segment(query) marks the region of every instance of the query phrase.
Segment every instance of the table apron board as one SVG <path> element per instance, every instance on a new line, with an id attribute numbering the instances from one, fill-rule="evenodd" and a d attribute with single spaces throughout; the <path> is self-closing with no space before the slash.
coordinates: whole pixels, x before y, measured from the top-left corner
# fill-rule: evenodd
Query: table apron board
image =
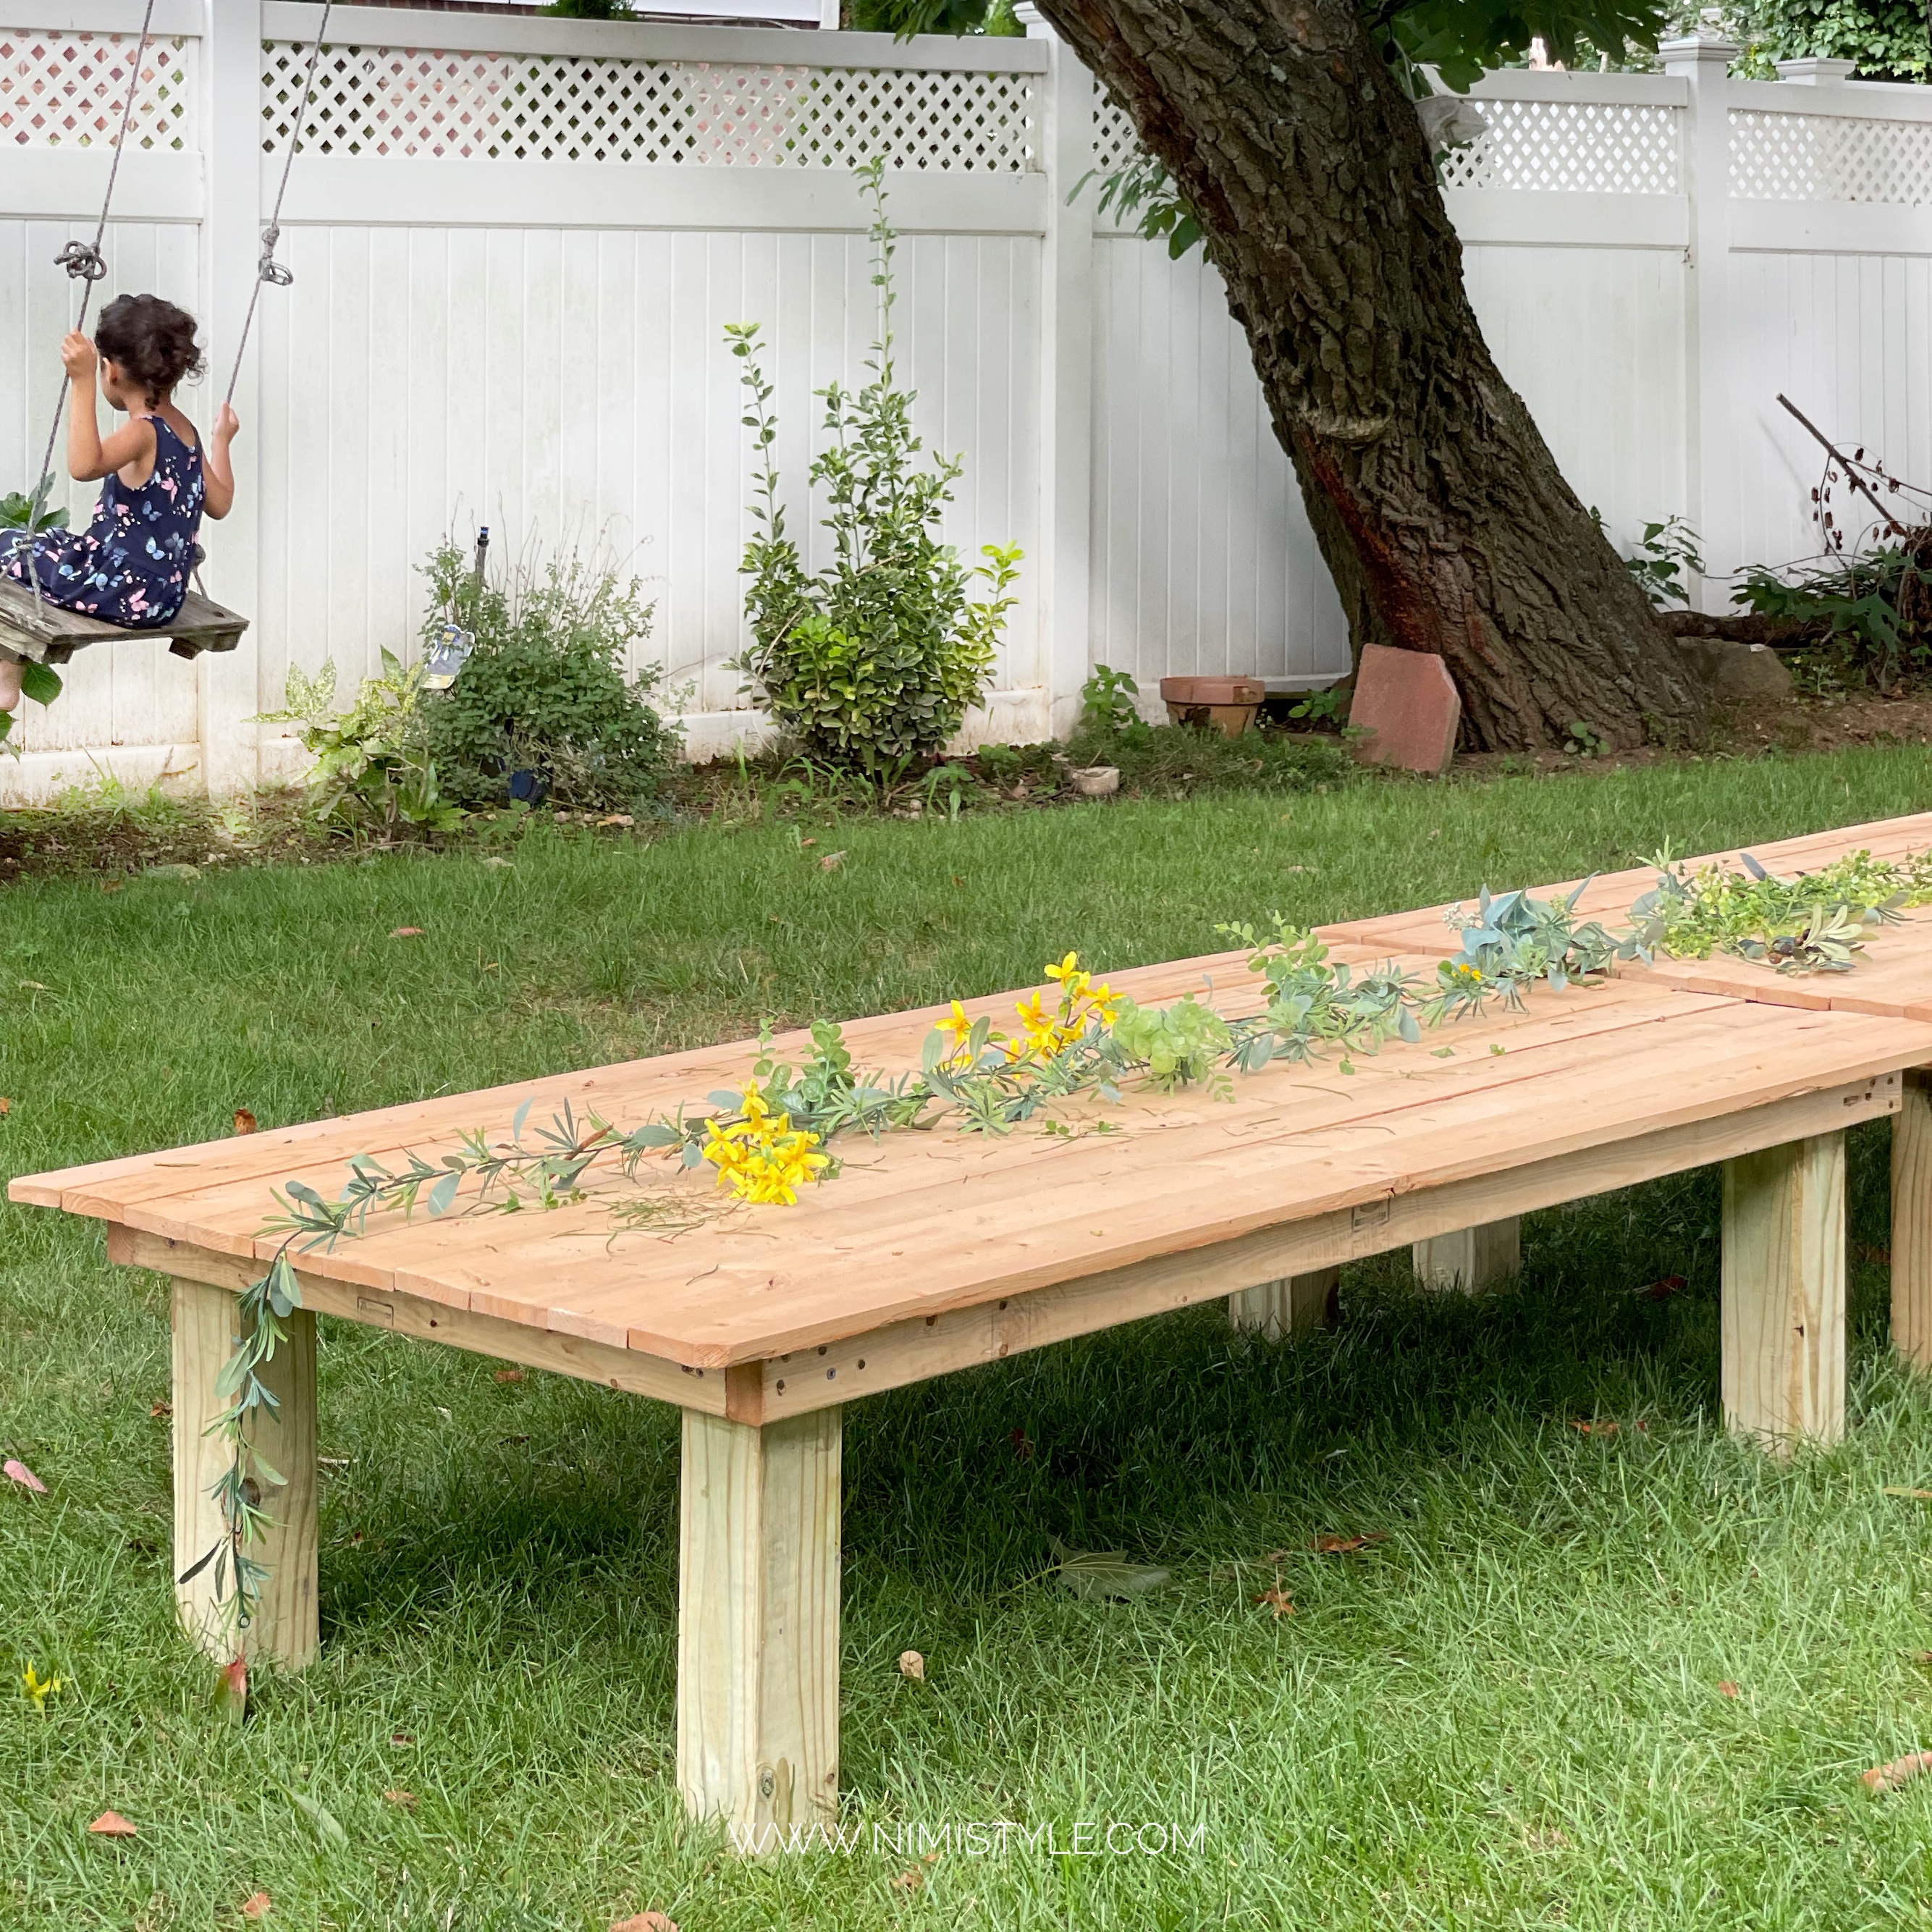
<path id="1" fill-rule="evenodd" d="M 1239 1292 L 1493 1222 L 1842 1130 L 1900 1112 L 1903 1078 L 1891 1072 L 1507 1168 L 1433 1187 L 1405 1192 L 1028 1292 L 898 1321 L 815 1348 L 723 1368 L 701 1368 L 397 1292 L 344 1282 L 297 1268 L 305 1306 L 316 1312 L 590 1381 L 749 1425 L 766 1424 Z M 110 1260 L 240 1292 L 262 1272 L 258 1262 L 113 1223 L 108 1232 Z"/>

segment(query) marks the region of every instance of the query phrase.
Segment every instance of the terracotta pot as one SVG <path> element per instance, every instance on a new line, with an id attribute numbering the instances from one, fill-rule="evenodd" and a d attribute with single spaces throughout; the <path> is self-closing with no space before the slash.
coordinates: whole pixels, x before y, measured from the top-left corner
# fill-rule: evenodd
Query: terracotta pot
<path id="1" fill-rule="evenodd" d="M 1238 737 L 1251 726 L 1266 695 L 1265 685 L 1258 678 L 1234 676 L 1180 676 L 1161 679 L 1159 691 L 1172 722 L 1210 724 L 1231 738 Z"/>

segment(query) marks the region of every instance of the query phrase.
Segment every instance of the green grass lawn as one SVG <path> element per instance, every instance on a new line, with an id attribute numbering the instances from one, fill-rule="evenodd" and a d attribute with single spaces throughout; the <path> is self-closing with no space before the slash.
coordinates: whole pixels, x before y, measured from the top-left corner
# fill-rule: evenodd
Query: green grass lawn
<path id="1" fill-rule="evenodd" d="M 1932 1396 L 1888 1359 L 1882 1266 L 1853 1267 L 1852 1431 L 1844 1448 L 1778 1468 L 1718 1430 L 1718 1197 L 1707 1172 L 1529 1220 L 1520 1288 L 1475 1302 L 1418 1300 L 1397 1257 L 1348 1270 L 1339 1331 L 1297 1347 L 1237 1340 L 1211 1307 L 862 1402 L 847 1412 L 843 1777 L 849 1819 L 887 1832 L 1010 1819 L 1059 1842 L 926 1862 L 881 1850 L 741 1864 L 683 1821 L 672 1777 L 676 1418 L 613 1393 L 326 1322 L 322 1362 L 322 1660 L 300 1678 L 263 1678 L 238 1729 L 171 1626 L 166 1285 L 109 1268 L 98 1227 L 0 1208 L 0 1450 L 38 1470 L 51 1492 L 0 1495 L 0 1926 L 238 1928 L 243 1900 L 266 1889 L 274 1927 L 590 1928 L 656 1906 L 690 1932 L 759 1927 L 1808 1927 L 1918 1926 L 1932 1917 L 1932 1781 L 1874 1800 L 1858 1773 L 1932 1740 L 1932 1507 L 1884 1496 L 1886 1484 L 1932 1486 Z M 1280 911 L 1309 922 L 1630 862 L 1669 838 L 1690 851 L 1919 808 L 1932 800 L 1932 758 L 1906 749 L 1631 772 L 821 828 L 690 831 L 634 846 L 532 835 L 504 867 L 472 855 L 249 872 L 200 882 L 51 880 L 0 890 L 0 1165 L 10 1174 L 221 1133 L 238 1106 L 270 1125 L 743 1034 L 761 1018 L 851 1014 L 1025 983 L 1070 946 L 1102 970 L 1210 948 L 1216 920 Z M 1048 1535 L 1170 1565 L 1172 1586 L 1128 1606 L 1081 1604 L 1044 1576 Z M 1853 1241 L 1886 1240 L 1884 1130 L 1854 1137 Z M 1078 1822 L 1178 1826 L 1192 1841 L 1166 1856 L 1066 1853 Z M 17 1684 L 28 1664 L 68 1680 L 38 1714 Z M 140 1828 L 118 1845 L 85 1829 L 108 1806 Z M 1378 1532 L 1354 1556 L 1316 1556 L 1310 1538 Z M 320 1833 L 290 1791 L 326 1806 L 346 1840 Z M 1690 1286 L 1664 1301 L 1632 1291 L 1671 1273 Z M 923 1684 L 895 1667 L 908 1646 L 928 1660 Z M 1256 1604 L 1278 1581 L 1295 1615 Z"/>

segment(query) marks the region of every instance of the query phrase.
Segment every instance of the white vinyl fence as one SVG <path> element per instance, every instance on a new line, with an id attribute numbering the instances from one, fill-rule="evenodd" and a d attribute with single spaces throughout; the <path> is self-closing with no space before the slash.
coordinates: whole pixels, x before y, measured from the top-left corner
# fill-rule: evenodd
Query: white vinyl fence
<path id="1" fill-rule="evenodd" d="M 334 658 L 345 683 L 413 642 L 425 603 L 418 564 L 440 535 L 488 523 L 498 554 L 602 544 L 646 579 L 656 628 L 638 653 L 666 666 L 698 752 L 757 734 L 728 661 L 740 648 L 749 454 L 726 323 L 764 325 L 796 530 L 816 532 L 802 483 L 826 382 L 860 378 L 875 313 L 855 161 L 882 158 L 901 245 L 900 357 L 928 444 L 966 459 L 946 528 L 962 548 L 1018 542 L 1025 574 L 982 737 L 1032 740 L 1066 724 L 1092 662 L 1132 669 L 1149 695 L 1163 673 L 1232 670 L 1316 682 L 1347 667 L 1341 617 L 1214 271 L 1100 223 L 1081 177 L 1128 151 L 1126 122 L 1054 40 L 912 40 L 818 32 L 596 23 L 338 5 L 283 219 L 292 288 L 268 290 L 240 387 L 239 505 L 207 533 L 210 592 L 254 620 L 238 652 L 186 664 L 149 640 L 83 652 L 57 706 L 25 710 L 0 796 L 34 796 L 103 771 L 140 784 L 166 772 L 226 790 L 299 769 L 296 747 L 250 716 L 280 704 L 287 668 Z M 1922 478 L 1932 472 L 1932 94 L 1856 85 L 1822 61 L 1775 86 L 1728 82 L 1720 44 L 1676 45 L 1659 77 L 1510 73 L 1478 89 L 1487 132 L 1444 167 L 1472 293 L 1505 372 L 1524 394 L 1578 490 L 1627 542 L 1646 518 L 1690 515 L 1718 572 L 1807 552 L 1814 452 L 1772 399 L 1785 388 L 1828 430 Z M 118 188 L 106 292 L 152 288 L 208 320 L 214 372 L 185 404 L 205 423 L 225 382 L 320 7 L 285 0 L 159 0 Z M 92 232 L 131 57 L 140 0 L 0 0 L 0 489 L 24 484 L 39 454 L 75 291 L 52 260 L 69 236 Z"/>

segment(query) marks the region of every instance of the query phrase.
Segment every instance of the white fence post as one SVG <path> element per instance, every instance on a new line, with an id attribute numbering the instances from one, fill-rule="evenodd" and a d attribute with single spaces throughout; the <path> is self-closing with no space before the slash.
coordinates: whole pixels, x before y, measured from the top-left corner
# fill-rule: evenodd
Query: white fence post
<path id="1" fill-rule="evenodd" d="M 1724 608 L 1728 600 L 1722 578 L 1738 564 L 1741 539 L 1731 372 L 1733 344 L 1730 308 L 1730 145 L 1728 67 L 1740 49 L 1720 35 L 1702 33 L 1660 46 L 1666 72 L 1688 82 L 1689 105 L 1685 124 L 1684 159 L 1690 226 L 1686 280 L 1687 398 L 1686 476 L 1688 517 L 1700 534 L 1710 574 L 1696 586 L 1694 601 L 1700 609 Z"/>
<path id="2" fill-rule="evenodd" d="M 1072 724 L 1088 664 L 1091 550 L 1094 239 L 1091 206 L 1084 195 L 1070 205 L 1069 196 L 1093 164 L 1094 88 L 1089 73 L 1066 44 L 1050 38 L 1043 153 L 1048 196 L 1042 278 L 1041 380 L 1040 554 L 1034 569 L 1040 626 L 1036 680 L 1044 688 L 1046 730 L 1062 735 Z"/>
<path id="3" fill-rule="evenodd" d="M 204 202 L 200 234 L 202 308 L 209 349 L 202 434 L 210 435 L 233 360 L 254 284 L 260 247 L 262 154 L 262 0 L 207 0 L 202 44 Z M 248 360 L 241 370 L 233 400 L 243 427 L 233 449 L 236 499 L 228 518 L 202 526 L 207 580 L 213 598 L 249 618 L 251 624 L 232 652 L 204 654 L 196 660 L 202 774 L 212 794 L 251 790 L 259 778 L 259 728 L 245 722 L 263 708 L 259 685 L 261 633 L 260 552 L 262 423 L 258 378 L 260 316 Z"/>

